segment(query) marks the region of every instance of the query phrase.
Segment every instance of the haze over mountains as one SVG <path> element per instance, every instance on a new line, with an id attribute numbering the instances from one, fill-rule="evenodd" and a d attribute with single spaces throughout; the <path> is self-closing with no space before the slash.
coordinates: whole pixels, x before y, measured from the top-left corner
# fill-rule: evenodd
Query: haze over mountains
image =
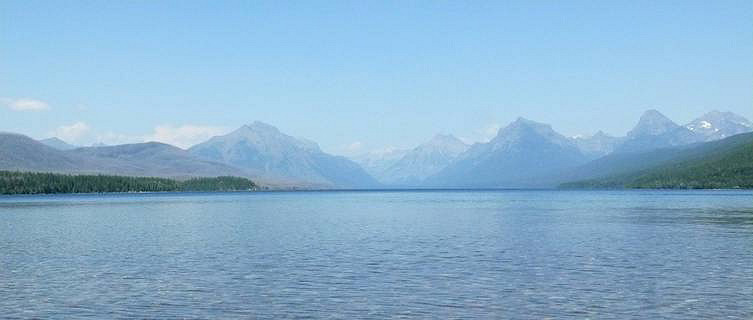
<path id="1" fill-rule="evenodd" d="M 381 182 L 388 185 L 411 186 L 420 186 L 424 180 L 440 171 L 456 160 L 459 156 L 469 148 L 469 146 L 457 138 L 451 135 L 438 134 L 430 140 L 413 149 L 404 151 L 394 152 L 389 155 L 400 155 L 395 157 L 386 157 L 382 156 L 379 160 L 360 158 L 365 165 L 371 165 L 371 173 Z"/>
<path id="2" fill-rule="evenodd" d="M 39 171 L 169 177 L 218 176 L 225 175 L 249 177 L 263 184 L 286 187 L 322 188 L 427 187 L 551 187 L 563 182 L 595 178 L 641 168 L 666 161 L 685 148 L 753 131 L 750 121 L 733 113 L 712 111 L 684 125 L 678 125 L 656 110 L 647 110 L 625 137 L 612 137 L 600 131 L 589 137 L 566 137 L 558 133 L 549 125 L 522 118 L 499 130 L 496 136 L 488 142 L 468 145 L 451 135 L 438 135 L 413 149 L 367 154 L 349 159 L 323 152 L 315 142 L 285 134 L 269 124 L 254 122 L 225 135 L 213 137 L 186 150 L 156 142 L 123 145 L 78 148 L 56 138 L 37 141 L 18 134 L 0 134 L 0 170 Z"/>
<path id="3" fill-rule="evenodd" d="M 403 158 L 410 150 L 390 148 L 383 150 L 373 151 L 355 156 L 350 158 L 355 161 L 365 169 L 372 176 L 383 181 L 380 177 L 392 166 Z"/>

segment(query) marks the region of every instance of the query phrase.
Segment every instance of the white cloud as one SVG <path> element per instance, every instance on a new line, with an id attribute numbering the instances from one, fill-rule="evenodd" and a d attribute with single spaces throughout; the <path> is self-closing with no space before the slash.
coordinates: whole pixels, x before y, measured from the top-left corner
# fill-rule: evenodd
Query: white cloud
<path id="1" fill-rule="evenodd" d="M 84 122 L 79 121 L 70 125 L 61 126 L 49 134 L 56 136 L 61 139 L 80 145 L 88 145 L 97 144 L 114 145 L 146 142 L 153 141 L 165 143 L 183 148 L 187 148 L 198 143 L 205 141 L 214 136 L 225 134 L 231 130 L 225 127 L 194 125 L 183 125 L 179 126 L 165 125 L 156 126 L 151 133 L 139 134 L 127 134 L 110 131 L 100 131 L 92 128 Z"/>
<path id="2" fill-rule="evenodd" d="M 205 141 L 214 136 L 225 134 L 230 131 L 228 128 L 224 127 L 193 125 L 171 126 L 173 125 L 162 125 L 155 127 L 153 133 L 152 133 L 143 137 L 142 141 L 154 141 L 161 142 L 177 146 L 183 148 L 187 148 L 201 142 Z"/>
<path id="3" fill-rule="evenodd" d="M 136 143 L 144 142 L 144 138 L 141 136 L 137 136 L 118 133 L 107 131 L 109 132 L 99 133 L 94 137 L 96 138 L 88 142 L 95 144 L 114 145 Z"/>
<path id="4" fill-rule="evenodd" d="M 364 147 L 363 143 L 359 141 L 357 141 L 344 146 L 344 151 L 349 154 L 354 154 L 360 152 L 361 152 Z"/>
<path id="5" fill-rule="evenodd" d="M 85 123 L 80 121 L 69 125 L 65 126 L 60 126 L 55 130 L 54 135 L 65 141 L 68 141 L 76 143 L 81 141 L 81 139 L 87 135 L 91 130 L 89 126 Z"/>
<path id="6" fill-rule="evenodd" d="M 459 139 L 465 143 L 471 145 L 475 143 L 486 143 L 496 137 L 498 133 L 501 128 L 501 125 L 494 123 L 482 127 L 474 130 L 470 133 L 465 136 L 460 136 Z"/>
<path id="7" fill-rule="evenodd" d="M 475 131 L 474 133 L 475 139 L 471 138 L 472 139 L 465 139 L 464 138 L 464 142 L 469 143 L 465 140 L 476 140 L 472 142 L 488 142 L 496 136 L 501 127 L 500 125 L 495 123 L 496 124 L 490 124 L 482 128 Z"/>
<path id="8" fill-rule="evenodd" d="M 24 98 L 16 99 L 4 98 L 0 98 L 0 102 L 8 108 L 15 111 L 40 111 L 49 109 L 49 106 L 46 102 L 39 100 Z"/>
<path id="9" fill-rule="evenodd" d="M 365 152 L 365 144 L 359 141 L 355 141 L 355 142 L 338 145 L 334 146 L 332 150 L 326 150 L 326 151 L 336 155 L 340 155 L 348 157 L 356 156 L 361 154 Z"/>
<path id="10" fill-rule="evenodd" d="M 363 147 L 363 143 L 359 141 L 357 141 L 348 145 L 347 148 L 351 150 L 359 150 Z"/>
<path id="11" fill-rule="evenodd" d="M 470 138 L 463 136 L 459 136 L 458 139 L 459 139 L 464 143 L 469 145 L 473 145 L 473 144 L 478 142 L 476 139 Z"/>
<path id="12" fill-rule="evenodd" d="M 487 127 L 483 132 L 487 141 L 490 140 L 495 137 L 498 133 L 501 127 L 499 124 L 492 124 L 488 126 Z"/>
<path id="13" fill-rule="evenodd" d="M 400 151 L 402 150 L 392 146 L 388 146 L 386 147 L 380 148 L 372 150 L 369 153 L 377 155 L 386 155 Z"/>

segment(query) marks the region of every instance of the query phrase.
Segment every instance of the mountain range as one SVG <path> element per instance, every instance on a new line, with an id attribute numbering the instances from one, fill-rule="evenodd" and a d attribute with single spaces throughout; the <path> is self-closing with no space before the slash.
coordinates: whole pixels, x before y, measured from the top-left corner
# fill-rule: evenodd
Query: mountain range
<path id="1" fill-rule="evenodd" d="M 381 182 L 392 186 L 445 187 L 551 187 L 569 180 L 589 178 L 632 169 L 641 164 L 650 165 L 671 157 L 672 152 L 658 152 L 655 161 L 645 161 L 645 153 L 671 148 L 680 148 L 704 142 L 713 141 L 753 130 L 753 125 L 746 119 L 733 113 L 714 111 L 703 115 L 683 126 L 677 124 L 656 110 L 647 110 L 625 137 L 614 137 L 600 131 L 589 137 L 566 137 L 556 132 L 548 125 L 521 118 L 501 129 L 490 142 L 474 144 L 462 152 L 450 154 L 443 159 L 444 166 L 433 166 L 429 174 L 406 179 L 412 169 L 405 164 L 415 163 L 408 155 L 410 151 L 403 151 L 400 157 L 385 158 L 360 156 L 356 160 L 363 165 L 372 168 L 370 172 Z M 635 158 L 643 158 L 645 162 L 635 162 Z M 404 173 L 390 176 L 390 172 Z M 415 167 L 429 167 L 424 164 Z"/>
<path id="2" fill-rule="evenodd" d="M 656 110 L 649 110 L 642 115 L 638 123 L 627 135 L 624 141 L 618 145 L 614 152 L 639 152 L 668 147 L 685 145 L 693 143 L 713 141 L 734 135 L 752 131 L 753 125 L 743 117 L 730 112 L 712 111 L 682 126 L 675 123 Z"/>
<path id="3" fill-rule="evenodd" d="M 499 130 L 497 136 L 487 143 L 474 144 L 455 161 L 440 171 L 426 179 L 425 184 L 436 187 L 508 187 L 537 186 L 538 182 L 526 178 L 537 176 L 575 166 L 587 160 L 575 142 L 555 132 L 551 126 L 522 118 L 518 119 L 506 127 Z"/>
<path id="4" fill-rule="evenodd" d="M 41 171 L 64 173 L 93 173 L 180 178 L 203 176 L 238 176 L 250 178 L 263 185 L 285 188 L 364 188 L 387 187 L 473 188 L 484 187 L 552 187 L 564 182 L 599 178 L 641 170 L 669 161 L 686 149 L 753 131 L 753 125 L 745 118 L 729 112 L 712 111 L 684 125 L 679 125 L 655 110 L 647 110 L 625 137 L 614 137 L 600 131 L 589 137 L 566 137 L 558 133 L 549 125 L 519 118 L 500 130 L 491 141 L 468 145 L 452 135 L 436 135 L 430 140 L 412 149 L 365 154 L 350 159 L 325 153 L 315 142 L 290 136 L 269 124 L 254 122 L 225 135 L 213 137 L 186 150 L 162 143 L 152 142 L 112 146 L 77 147 L 55 138 L 36 141 L 20 134 L 0 133 L 0 170 Z"/>

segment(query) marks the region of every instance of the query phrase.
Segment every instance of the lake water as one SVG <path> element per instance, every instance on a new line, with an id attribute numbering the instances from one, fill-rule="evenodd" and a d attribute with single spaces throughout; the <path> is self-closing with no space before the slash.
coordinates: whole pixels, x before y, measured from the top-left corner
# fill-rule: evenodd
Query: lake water
<path id="1" fill-rule="evenodd" d="M 382 318 L 637 318 L 736 318 L 753 318 L 753 193 L 749 191 L 416 191 L 412 192 L 299 192 L 21 196 L 0 196 L 0 318 Z"/>

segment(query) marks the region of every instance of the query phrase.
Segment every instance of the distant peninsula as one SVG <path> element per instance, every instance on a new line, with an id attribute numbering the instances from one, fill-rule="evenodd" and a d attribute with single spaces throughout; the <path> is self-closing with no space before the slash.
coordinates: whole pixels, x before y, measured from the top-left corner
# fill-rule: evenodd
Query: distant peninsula
<path id="1" fill-rule="evenodd" d="M 112 193 L 145 192 L 197 192 L 228 191 L 253 191 L 259 189 L 255 183 L 245 178 L 228 176 L 191 178 L 186 180 L 181 180 L 165 178 L 104 175 L 80 175 L 34 172 L 0 171 L 0 194 L 47 194 L 70 193 Z"/>

